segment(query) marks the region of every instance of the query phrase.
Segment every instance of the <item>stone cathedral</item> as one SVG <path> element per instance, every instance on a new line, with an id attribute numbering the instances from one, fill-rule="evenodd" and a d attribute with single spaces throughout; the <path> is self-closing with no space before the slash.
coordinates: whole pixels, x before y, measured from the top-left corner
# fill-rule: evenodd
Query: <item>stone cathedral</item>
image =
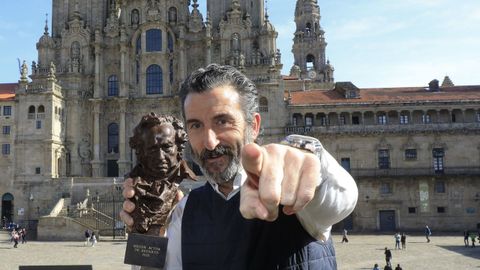
<path id="1" fill-rule="evenodd" d="M 295 26 L 291 54 L 284 53 L 283 57 L 293 57 L 294 63 L 288 75 L 282 75 L 282 55 L 276 45 L 277 33 L 269 18 L 264 0 L 207 0 L 207 14 L 201 14 L 197 0 L 53 0 L 51 26 L 47 21 L 36 47 L 39 58 L 31 63 L 22 62 L 19 83 L 0 84 L 0 123 L 2 127 L 0 169 L 4 173 L 0 179 L 1 213 L 3 221 L 21 222 L 41 239 L 76 239 L 86 227 L 104 234 L 112 234 L 112 228 L 123 228 L 116 215 L 123 201 L 121 193 L 121 178 L 136 164 L 135 155 L 127 144 L 133 129 L 143 115 L 149 113 L 181 115 L 177 94 L 181 83 L 189 73 L 210 63 L 228 64 L 237 67 L 256 83 L 259 93 L 259 110 L 262 117 L 262 143 L 278 142 L 288 134 L 303 134 L 319 138 L 323 145 L 354 178 L 359 188 L 359 201 L 353 214 L 334 228 L 362 231 L 421 230 L 425 224 L 436 224 L 434 230 L 459 230 L 480 228 L 480 86 L 455 86 L 447 75 L 442 83 L 427 77 L 425 86 L 387 88 L 358 88 L 351 82 L 335 82 L 334 69 L 326 54 L 327 41 L 320 20 L 320 8 L 317 0 L 297 0 L 294 15 Z"/>

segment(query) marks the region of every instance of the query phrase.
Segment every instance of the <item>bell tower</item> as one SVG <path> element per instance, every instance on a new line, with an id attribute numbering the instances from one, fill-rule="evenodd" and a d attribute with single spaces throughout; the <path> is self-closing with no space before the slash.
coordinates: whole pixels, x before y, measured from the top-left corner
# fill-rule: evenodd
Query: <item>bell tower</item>
<path id="1" fill-rule="evenodd" d="M 327 83 L 334 81 L 333 73 L 335 69 L 330 64 L 325 55 L 326 43 L 323 30 L 320 25 L 320 8 L 316 0 L 297 0 L 295 12 L 295 17 L 296 29 L 294 38 L 294 42 L 292 50 L 295 61 L 294 65 L 300 69 L 300 74 L 301 78 L 308 78 L 313 80 Z"/>

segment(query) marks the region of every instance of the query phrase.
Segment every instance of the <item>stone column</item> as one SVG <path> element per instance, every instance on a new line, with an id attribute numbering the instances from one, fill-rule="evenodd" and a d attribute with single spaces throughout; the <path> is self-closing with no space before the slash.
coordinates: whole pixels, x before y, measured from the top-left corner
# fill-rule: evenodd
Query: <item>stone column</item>
<path id="1" fill-rule="evenodd" d="M 100 158 L 100 118 L 101 100 L 93 100 L 93 112 L 94 116 L 93 123 L 93 160 L 91 161 L 92 169 L 92 176 L 95 177 L 102 177 L 103 175 L 103 163 Z"/>
<path id="2" fill-rule="evenodd" d="M 100 98 L 101 96 L 101 60 L 102 50 L 101 46 L 102 38 L 100 31 L 98 28 L 95 32 L 95 41 L 94 46 L 95 52 L 95 75 L 94 92 L 93 97 L 96 98 Z"/>
<path id="3" fill-rule="evenodd" d="M 119 176 L 123 176 L 124 175 L 128 172 L 130 171 L 130 164 L 131 162 L 127 159 L 126 146 L 126 141 L 127 143 L 126 136 L 127 136 L 125 118 L 126 120 L 126 113 L 127 99 L 119 99 L 119 114 L 120 118 L 119 129 L 119 160 L 117 161 L 119 168 Z"/>

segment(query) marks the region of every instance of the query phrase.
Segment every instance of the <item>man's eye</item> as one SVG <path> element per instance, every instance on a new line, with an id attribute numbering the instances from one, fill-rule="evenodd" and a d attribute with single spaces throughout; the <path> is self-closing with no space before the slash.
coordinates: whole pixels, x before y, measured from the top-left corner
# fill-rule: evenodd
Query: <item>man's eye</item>
<path id="1" fill-rule="evenodd" d="M 194 123 L 190 125 L 189 128 L 190 129 L 196 129 L 200 128 L 200 124 L 198 123 Z"/>
<path id="2" fill-rule="evenodd" d="M 229 124 L 229 121 L 225 119 L 219 119 L 217 122 L 218 125 L 225 126 Z"/>

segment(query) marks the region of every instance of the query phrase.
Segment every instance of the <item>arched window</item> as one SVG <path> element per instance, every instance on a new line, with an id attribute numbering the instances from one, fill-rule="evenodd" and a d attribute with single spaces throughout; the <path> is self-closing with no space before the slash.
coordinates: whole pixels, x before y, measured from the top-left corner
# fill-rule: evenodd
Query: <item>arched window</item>
<path id="1" fill-rule="evenodd" d="M 35 106 L 31 105 L 30 107 L 29 105 L 28 114 L 28 119 L 35 119 Z"/>
<path id="2" fill-rule="evenodd" d="M 260 97 L 259 102 L 259 111 L 262 112 L 268 112 L 268 101 L 266 97 Z"/>
<path id="3" fill-rule="evenodd" d="M 312 54 L 308 54 L 306 58 L 306 64 L 307 70 L 314 69 L 315 67 L 315 58 Z"/>
<path id="4" fill-rule="evenodd" d="M 311 24 L 312 23 L 308 22 L 306 24 L 306 29 L 304 29 L 308 32 L 310 32 L 312 27 L 311 28 Z"/>
<path id="5" fill-rule="evenodd" d="M 305 116 L 305 126 L 313 126 L 313 121 L 314 117 L 313 114 L 309 113 L 308 112 Z"/>
<path id="6" fill-rule="evenodd" d="M 237 33 L 233 33 L 231 39 L 231 50 L 234 51 L 239 51 L 241 50 L 240 35 Z"/>
<path id="7" fill-rule="evenodd" d="M 118 80 L 116 75 L 110 75 L 108 79 L 108 96 L 118 96 L 119 93 L 118 88 Z"/>
<path id="8" fill-rule="evenodd" d="M 80 47 L 80 43 L 77 41 L 73 41 L 71 45 L 70 56 L 72 59 L 80 59 L 81 50 Z"/>
<path id="9" fill-rule="evenodd" d="M 108 153 L 118 153 L 119 139 L 119 128 L 117 123 L 112 123 L 108 125 Z"/>
<path id="10" fill-rule="evenodd" d="M 146 51 L 148 52 L 161 51 L 162 49 L 162 31 L 158 29 L 150 29 L 146 31 Z"/>
<path id="11" fill-rule="evenodd" d="M 174 43 L 172 35 L 169 31 L 167 37 L 167 45 L 169 52 L 173 52 L 174 48 Z"/>
<path id="12" fill-rule="evenodd" d="M 171 23 L 176 24 L 177 22 L 177 9 L 174 7 L 170 7 L 168 13 L 168 19 L 169 23 Z"/>
<path id="13" fill-rule="evenodd" d="M 146 93 L 149 94 L 162 94 L 163 92 L 163 74 L 162 70 L 160 66 L 154 64 L 149 66 L 146 71 Z"/>
<path id="14" fill-rule="evenodd" d="M 137 38 L 136 42 L 135 51 L 136 55 L 139 55 L 141 52 L 141 36 L 140 34 Z"/>
<path id="15" fill-rule="evenodd" d="M 170 59 L 169 62 L 169 78 L 170 84 L 173 84 L 174 78 L 174 68 L 173 59 Z"/>
<path id="16" fill-rule="evenodd" d="M 138 25 L 139 23 L 139 11 L 137 9 L 133 9 L 131 13 L 131 25 Z"/>
<path id="17" fill-rule="evenodd" d="M 45 117 L 45 109 L 43 105 L 39 105 L 41 106 L 38 106 L 37 113 L 37 119 L 44 119 Z M 37 124 L 38 126 L 38 122 L 37 120 Z"/>

